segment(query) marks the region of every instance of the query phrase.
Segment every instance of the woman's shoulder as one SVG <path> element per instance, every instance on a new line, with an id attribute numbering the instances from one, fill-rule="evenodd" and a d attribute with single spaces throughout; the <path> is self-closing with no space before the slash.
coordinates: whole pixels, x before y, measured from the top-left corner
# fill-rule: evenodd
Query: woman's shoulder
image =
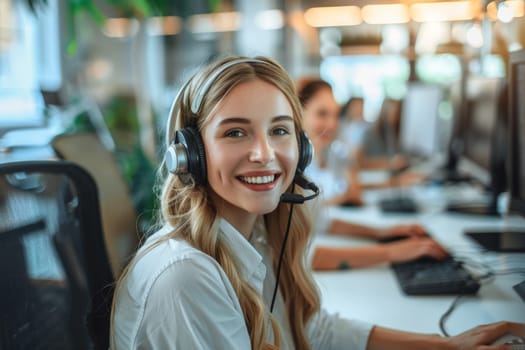
<path id="1" fill-rule="evenodd" d="M 123 344 L 130 342 L 135 342 L 153 329 L 162 327 L 162 323 L 174 319 L 191 311 L 182 311 L 187 308 L 192 308 L 203 300 L 217 300 L 222 301 L 229 300 L 240 310 L 235 294 L 224 272 L 215 259 L 181 239 L 169 238 L 165 235 L 152 235 L 141 249 L 118 287 L 118 294 L 115 315 L 117 336 Z M 132 346 L 123 346 L 130 349 Z"/>
<path id="2" fill-rule="evenodd" d="M 145 245 L 139 252 L 134 263 L 130 267 L 125 283 L 130 294 L 138 298 L 142 298 L 149 294 L 151 289 L 160 280 L 173 282 L 174 286 L 186 286 L 189 284 L 194 284 L 207 279 L 211 276 L 218 279 L 222 274 L 222 270 L 219 264 L 213 258 L 181 239 L 158 237 L 154 235 L 148 239 Z"/>

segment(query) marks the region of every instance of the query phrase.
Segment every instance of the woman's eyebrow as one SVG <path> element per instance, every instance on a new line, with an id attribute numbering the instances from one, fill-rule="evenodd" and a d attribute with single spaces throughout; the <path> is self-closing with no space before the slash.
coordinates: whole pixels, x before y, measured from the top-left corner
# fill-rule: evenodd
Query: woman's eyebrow
<path id="1" fill-rule="evenodd" d="M 272 122 L 288 121 L 293 122 L 294 120 L 292 116 L 286 115 L 280 115 L 282 116 L 277 116 L 272 119 Z"/>
<path id="2" fill-rule="evenodd" d="M 240 117 L 232 117 L 230 118 L 226 118 L 222 120 L 219 122 L 219 126 L 221 126 L 231 124 L 250 124 L 252 119 Z M 293 122 L 293 117 L 292 117 L 288 115 L 281 115 L 273 118 L 272 119 L 272 123 L 283 121 L 289 121 Z"/>
<path id="3" fill-rule="evenodd" d="M 248 124 L 251 122 L 250 119 L 246 118 L 238 117 L 233 117 L 229 118 L 226 118 L 222 120 L 219 122 L 219 126 L 230 124 L 240 124 L 238 123 L 244 124 Z"/>

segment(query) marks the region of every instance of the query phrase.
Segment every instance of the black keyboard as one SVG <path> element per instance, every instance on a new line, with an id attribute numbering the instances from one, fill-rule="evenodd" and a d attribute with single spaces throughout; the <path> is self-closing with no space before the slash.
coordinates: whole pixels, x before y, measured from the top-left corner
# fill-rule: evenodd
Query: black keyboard
<path id="1" fill-rule="evenodd" d="M 409 262 L 391 264 L 392 268 L 401 287 L 405 294 L 410 295 L 472 295 L 476 294 L 480 287 L 479 282 L 473 278 L 460 262 L 451 257 L 449 257 L 444 260 L 438 260 L 430 258 L 422 258 Z"/>
<path id="2" fill-rule="evenodd" d="M 418 209 L 416 202 L 412 198 L 408 197 L 395 197 L 393 198 L 385 198 L 380 200 L 379 205 L 382 212 L 389 213 L 393 212 L 394 213 L 416 213 Z"/>

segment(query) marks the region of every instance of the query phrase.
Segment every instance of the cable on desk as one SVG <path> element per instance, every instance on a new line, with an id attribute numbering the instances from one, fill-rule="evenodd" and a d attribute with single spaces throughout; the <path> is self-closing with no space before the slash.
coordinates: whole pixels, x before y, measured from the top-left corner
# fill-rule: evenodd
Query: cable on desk
<path id="1" fill-rule="evenodd" d="M 486 280 L 492 280 L 498 275 L 514 274 L 516 273 L 521 274 L 525 274 L 525 269 L 519 268 L 512 269 L 495 271 L 488 269 L 488 272 L 482 276 L 479 277 L 479 281 L 485 284 L 489 282 Z M 450 336 L 445 328 L 445 323 L 447 319 L 454 310 L 458 304 L 460 300 L 464 295 L 457 295 L 449 307 L 441 316 L 439 321 L 439 325 L 440 329 L 444 336 L 448 337 Z M 463 262 L 467 264 L 469 262 Z"/>
<path id="2" fill-rule="evenodd" d="M 439 322 L 439 326 L 441 331 L 445 337 L 449 337 L 450 336 L 446 330 L 445 327 L 445 323 L 447 318 L 448 318 L 459 302 L 463 295 L 458 295 L 453 301 L 449 307 L 440 318 Z"/>

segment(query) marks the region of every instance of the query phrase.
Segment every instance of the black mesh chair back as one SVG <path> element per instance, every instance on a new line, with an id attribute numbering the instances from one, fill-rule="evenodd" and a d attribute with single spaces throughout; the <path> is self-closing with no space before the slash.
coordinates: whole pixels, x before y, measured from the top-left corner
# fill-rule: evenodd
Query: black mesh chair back
<path id="1" fill-rule="evenodd" d="M 101 222 L 98 192 L 94 179 L 82 167 L 66 161 L 49 160 L 0 164 L 0 349 L 108 349 L 110 313 L 114 284 L 114 280 L 105 245 Z"/>

